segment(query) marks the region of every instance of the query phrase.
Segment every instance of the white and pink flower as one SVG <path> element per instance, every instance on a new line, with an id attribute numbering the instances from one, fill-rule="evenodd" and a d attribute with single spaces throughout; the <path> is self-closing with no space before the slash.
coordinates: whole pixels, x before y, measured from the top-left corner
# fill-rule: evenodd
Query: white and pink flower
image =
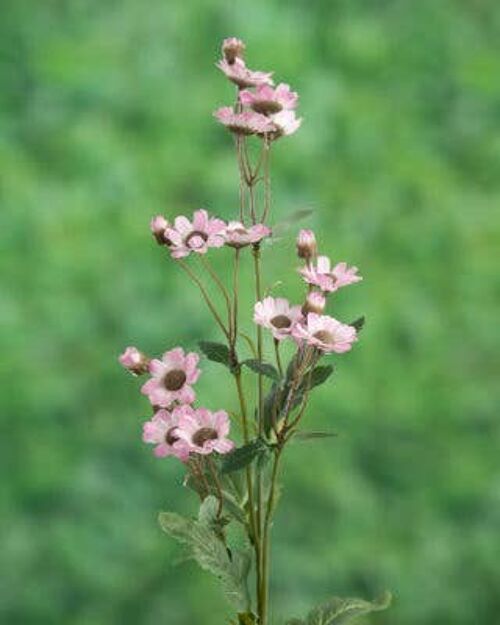
<path id="1" fill-rule="evenodd" d="M 237 58 L 242 58 L 246 47 L 244 43 L 241 39 L 235 37 L 231 37 L 223 40 L 222 47 L 222 52 L 223 56 L 229 64 L 233 64 Z"/>
<path id="2" fill-rule="evenodd" d="M 167 229 L 170 225 L 164 216 L 160 215 L 156 215 L 151 219 L 150 226 L 151 231 L 157 242 L 161 245 L 169 245 L 170 243 L 169 239 L 166 237 L 165 233 Z"/>
<path id="3" fill-rule="evenodd" d="M 354 327 L 343 323 L 329 316 L 309 313 L 305 323 L 294 326 L 293 333 L 294 338 L 300 343 L 303 342 L 324 352 L 330 352 L 343 353 L 348 351 L 352 348 L 352 344 L 357 340 L 357 334 Z"/>
<path id="4" fill-rule="evenodd" d="M 277 139 L 283 136 L 288 136 L 296 132 L 302 123 L 302 118 L 297 118 L 293 110 L 281 110 L 283 111 L 270 116 L 274 126 L 274 131 L 272 135 L 272 139 Z"/>
<path id="5" fill-rule="evenodd" d="M 322 314 L 325 309 L 326 305 L 326 298 L 322 291 L 311 291 L 307 296 L 306 301 L 303 306 L 302 309 L 303 314 L 307 315 L 307 314 L 312 312 L 318 314 Z"/>
<path id="6" fill-rule="evenodd" d="M 179 438 L 178 430 L 179 418 L 182 413 L 181 407 L 176 407 L 172 412 L 162 409 L 158 410 L 150 420 L 144 423 L 142 439 L 146 443 L 155 445 L 154 452 L 155 456 L 160 457 L 174 456 L 185 462 L 189 456 L 189 445 L 183 440 Z"/>
<path id="7" fill-rule="evenodd" d="M 186 216 L 177 216 L 174 222 L 174 227 L 166 228 L 165 235 L 170 242 L 169 247 L 173 258 L 182 258 L 187 256 L 192 252 L 200 254 L 204 254 L 212 247 L 222 247 L 225 241 L 224 234 L 226 225 L 223 220 L 215 218 L 209 218 L 207 210 L 201 209 L 194 212 L 192 222 Z"/>
<path id="8" fill-rule="evenodd" d="M 271 234 L 271 229 L 263 224 L 256 224 L 247 228 L 241 222 L 235 221 L 229 222 L 225 231 L 226 245 L 236 248 L 241 248 L 258 242 Z"/>
<path id="9" fill-rule="evenodd" d="M 345 262 L 338 263 L 332 269 L 330 259 L 326 256 L 319 256 L 316 261 L 316 265 L 310 265 L 299 270 L 299 271 L 306 282 L 311 285 L 318 286 L 323 292 L 333 292 L 342 287 L 361 281 L 362 277 L 357 275 L 358 267 L 348 267 Z"/>
<path id="10" fill-rule="evenodd" d="M 234 61 L 230 62 L 225 58 L 219 61 L 216 65 L 226 76 L 231 81 L 241 88 L 254 87 L 265 84 L 273 85 L 272 72 L 253 71 L 248 68 L 242 58 L 235 56 Z"/>
<path id="11" fill-rule="evenodd" d="M 205 408 L 194 409 L 189 406 L 181 406 L 179 409 L 179 427 L 177 434 L 182 441 L 188 445 L 191 452 L 203 455 L 207 455 L 215 451 L 221 454 L 226 454 L 234 448 L 234 444 L 231 440 L 227 438 L 230 428 L 230 421 L 227 413 L 223 410 L 212 412 Z"/>
<path id="12" fill-rule="evenodd" d="M 257 86 L 254 92 L 247 90 L 240 91 L 240 101 L 243 105 L 251 108 L 255 111 L 266 115 L 271 114 L 275 114 L 283 110 L 290 110 L 296 107 L 298 100 L 298 94 L 290 89 L 289 85 L 281 83 L 275 88 L 266 84 Z"/>
<path id="13" fill-rule="evenodd" d="M 298 257 L 304 259 L 309 260 L 315 256 L 317 252 L 317 244 L 315 235 L 313 231 L 309 229 L 303 229 L 299 231 L 296 242 L 297 249 L 297 253 Z"/>
<path id="14" fill-rule="evenodd" d="M 269 118 L 262 114 L 252 111 L 234 112 L 233 107 L 223 107 L 214 112 L 214 117 L 232 132 L 236 134 L 247 135 L 263 134 L 272 132 L 276 129 Z"/>
<path id="15" fill-rule="evenodd" d="M 201 371 L 198 369 L 199 355 L 193 352 L 185 354 L 183 349 L 179 347 L 164 353 L 161 360 L 157 359 L 150 360 L 149 371 L 152 376 L 141 388 L 141 392 L 148 396 L 152 405 L 167 408 L 175 402 L 190 404 L 195 400 L 195 393 L 191 386 L 197 381 Z"/>
<path id="16" fill-rule="evenodd" d="M 141 352 L 135 346 L 128 346 L 118 359 L 122 366 L 135 375 L 140 375 L 146 373 L 148 370 L 150 360 L 146 355 Z"/>
<path id="17" fill-rule="evenodd" d="M 287 338 L 291 335 L 292 331 L 296 324 L 303 320 L 303 315 L 301 310 L 301 306 L 291 306 L 287 299 L 281 298 L 274 298 L 270 296 L 255 304 L 254 311 L 254 322 L 268 329 L 272 332 L 274 338 L 279 341 Z"/>

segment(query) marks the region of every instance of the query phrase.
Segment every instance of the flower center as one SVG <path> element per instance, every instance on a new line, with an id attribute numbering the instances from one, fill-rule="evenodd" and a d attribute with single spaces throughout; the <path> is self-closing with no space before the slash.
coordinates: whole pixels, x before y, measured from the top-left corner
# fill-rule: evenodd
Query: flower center
<path id="1" fill-rule="evenodd" d="M 253 110 L 259 113 L 266 114 L 272 114 L 280 112 L 282 109 L 282 105 L 276 101 L 268 100 L 257 100 L 252 103 Z"/>
<path id="2" fill-rule="evenodd" d="M 317 339 L 323 343 L 330 344 L 334 342 L 334 338 L 332 334 L 329 332 L 325 330 L 321 330 L 313 334 L 313 337 Z"/>
<path id="3" fill-rule="evenodd" d="M 204 244 L 208 239 L 208 235 L 202 231 L 194 230 L 186 237 L 185 241 L 185 245 L 191 248 L 196 249 L 202 248 Z"/>
<path id="4" fill-rule="evenodd" d="M 187 377 L 184 371 L 180 369 L 175 369 L 168 372 L 165 376 L 163 381 L 165 388 L 169 391 L 177 391 L 182 388 L 186 381 Z"/>
<path id="5" fill-rule="evenodd" d="M 215 440 L 219 437 L 218 436 L 217 431 L 212 428 L 204 427 L 195 432 L 192 438 L 192 442 L 197 446 L 202 448 L 206 441 Z"/>
<path id="6" fill-rule="evenodd" d="M 171 446 L 172 445 L 179 440 L 179 437 L 175 435 L 174 431 L 175 432 L 177 428 L 175 427 L 176 426 L 172 427 L 166 432 L 164 440 L 165 440 L 165 443 Z"/>
<path id="7" fill-rule="evenodd" d="M 283 314 L 281 314 L 274 317 L 270 320 L 270 322 L 275 328 L 280 329 L 285 329 L 290 327 L 292 323 L 289 317 Z"/>

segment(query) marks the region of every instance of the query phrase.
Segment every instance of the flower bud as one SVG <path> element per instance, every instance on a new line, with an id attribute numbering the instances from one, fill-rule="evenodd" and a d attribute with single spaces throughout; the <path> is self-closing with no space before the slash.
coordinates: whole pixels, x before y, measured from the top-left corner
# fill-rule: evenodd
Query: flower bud
<path id="1" fill-rule="evenodd" d="M 326 304 L 326 297 L 322 292 L 318 291 L 311 291 L 307 296 L 306 302 L 304 304 L 302 308 L 303 315 L 307 315 L 309 313 L 315 313 L 321 315 L 324 311 Z"/>
<path id="2" fill-rule="evenodd" d="M 245 49 L 245 45 L 243 41 L 234 37 L 224 39 L 222 46 L 222 52 L 224 57 L 229 64 L 233 64 L 237 58 L 243 58 L 243 54 Z"/>
<path id="3" fill-rule="evenodd" d="M 156 240 L 159 245 L 169 245 L 170 243 L 165 234 L 166 229 L 170 226 L 168 222 L 162 215 L 157 215 L 153 217 L 150 223 L 150 228 L 152 233 Z"/>
<path id="4" fill-rule="evenodd" d="M 304 229 L 298 233 L 296 244 L 297 244 L 297 253 L 299 257 L 304 259 L 309 260 L 315 256 L 317 251 L 317 245 L 315 236 L 313 231 Z"/>
<path id="5" fill-rule="evenodd" d="M 121 365 L 135 375 L 140 375 L 145 373 L 148 371 L 149 363 L 149 358 L 133 346 L 129 346 L 119 357 L 119 361 Z"/>

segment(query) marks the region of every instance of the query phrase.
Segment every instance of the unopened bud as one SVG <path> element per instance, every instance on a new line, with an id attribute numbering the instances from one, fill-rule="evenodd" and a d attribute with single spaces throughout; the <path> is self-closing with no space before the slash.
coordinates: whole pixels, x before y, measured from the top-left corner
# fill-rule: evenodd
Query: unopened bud
<path id="1" fill-rule="evenodd" d="M 321 292 L 317 291 L 312 291 L 307 295 L 307 299 L 302 308 L 303 315 L 310 313 L 322 314 L 324 312 L 326 304 L 326 299 L 325 295 Z"/>
<path id="2" fill-rule="evenodd" d="M 156 215 L 158 216 L 153 217 L 150 223 L 150 228 L 152 233 L 159 245 L 169 245 L 170 243 L 169 239 L 166 237 L 165 232 L 169 225 L 168 221 L 161 215 Z"/>
<path id="3" fill-rule="evenodd" d="M 147 356 L 134 347 L 130 346 L 119 356 L 119 361 L 121 365 L 135 375 L 140 375 L 146 373 L 148 370 L 150 360 Z"/>
<path id="4" fill-rule="evenodd" d="M 296 244 L 297 244 L 297 253 L 299 257 L 304 259 L 309 260 L 315 256 L 317 251 L 317 245 L 315 236 L 313 231 L 304 229 L 298 233 Z"/>
<path id="5" fill-rule="evenodd" d="M 222 46 L 222 52 L 224 57 L 229 64 L 233 64 L 237 58 L 243 58 L 243 54 L 245 49 L 245 45 L 243 41 L 234 37 L 224 39 Z"/>

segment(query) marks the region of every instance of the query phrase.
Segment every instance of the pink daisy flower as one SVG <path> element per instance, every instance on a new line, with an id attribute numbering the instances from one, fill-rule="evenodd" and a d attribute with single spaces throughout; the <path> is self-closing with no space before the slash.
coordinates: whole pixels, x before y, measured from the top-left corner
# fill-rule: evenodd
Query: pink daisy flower
<path id="1" fill-rule="evenodd" d="M 256 303 L 254 309 L 254 322 L 270 330 L 276 340 L 282 340 L 289 337 L 295 325 L 304 319 L 300 306 L 291 306 L 287 300 L 283 298 L 266 297 L 264 300 Z"/>
<path id="2" fill-rule="evenodd" d="M 254 71 L 247 68 L 245 62 L 239 57 L 235 57 L 234 61 L 231 63 L 225 58 L 219 61 L 216 65 L 225 74 L 227 78 L 241 88 L 253 87 L 264 84 L 273 85 L 272 72 L 268 72 Z"/>
<path id="3" fill-rule="evenodd" d="M 252 111 L 247 111 L 235 113 L 232 107 L 223 107 L 214 112 L 214 117 L 231 131 L 237 134 L 247 135 L 262 134 L 273 132 L 275 128 L 269 118 L 259 113 Z"/>
<path id="4" fill-rule="evenodd" d="M 225 233 L 226 241 L 226 245 L 236 248 L 241 248 L 260 241 L 264 238 L 270 235 L 271 231 L 268 227 L 262 224 L 257 224 L 247 228 L 240 222 L 236 221 L 232 221 L 228 223 Z"/>
<path id="5" fill-rule="evenodd" d="M 296 118 L 295 112 L 292 110 L 282 110 L 282 111 L 271 116 L 271 118 L 275 128 L 272 139 L 276 139 L 284 136 L 288 136 L 296 132 L 302 123 L 302 118 Z"/>
<path id="6" fill-rule="evenodd" d="M 145 422 L 143 426 L 143 433 L 142 438 L 144 442 L 155 445 L 154 452 L 155 456 L 159 457 L 174 456 L 185 462 L 189 456 L 189 447 L 184 441 L 179 438 L 178 431 L 178 425 L 180 413 L 179 406 L 171 412 L 161 409 L 157 411 L 150 421 Z"/>
<path id="7" fill-rule="evenodd" d="M 167 408 L 175 401 L 182 403 L 192 403 L 196 397 L 191 385 L 197 381 L 201 371 L 197 367 L 199 356 L 195 353 L 184 354 L 184 350 L 179 347 L 164 353 L 161 360 L 153 359 L 149 364 L 149 371 L 152 376 L 141 388 L 141 392 L 148 396 L 152 405 Z"/>
<path id="8" fill-rule="evenodd" d="M 234 446 L 233 442 L 227 438 L 230 428 L 230 423 L 228 415 L 225 411 L 212 412 L 205 408 L 194 409 L 189 406 L 181 406 L 179 409 L 179 424 L 178 435 L 188 446 L 191 452 L 199 454 L 206 455 L 215 451 L 221 454 L 225 454 L 232 450 Z"/>
<path id="9" fill-rule="evenodd" d="M 240 96 L 240 101 L 243 105 L 248 106 L 258 113 L 267 114 L 275 114 L 285 109 L 288 110 L 296 108 L 298 98 L 298 94 L 290 90 L 289 84 L 280 83 L 275 89 L 269 85 L 265 84 L 257 86 L 254 92 L 247 90 L 241 91 Z"/>
<path id="10" fill-rule="evenodd" d="M 357 334 L 354 327 L 342 323 L 332 317 L 313 313 L 309 313 L 305 324 L 297 324 L 293 330 L 293 336 L 299 342 L 305 341 L 310 346 L 312 346 L 324 352 L 332 352 L 341 353 L 349 351 L 354 343 L 357 339 Z"/>
<path id="11" fill-rule="evenodd" d="M 308 294 L 306 300 L 302 308 L 302 312 L 306 315 L 311 312 L 319 314 L 322 314 L 326 306 L 326 298 L 322 291 L 313 291 Z"/>
<path id="12" fill-rule="evenodd" d="M 220 247 L 224 245 L 224 232 L 226 225 L 224 221 L 216 218 L 209 218 L 206 210 L 201 209 L 194 212 L 192 222 L 184 216 L 180 216 L 176 217 L 173 228 L 166 228 L 165 235 L 170 242 L 169 247 L 173 258 L 182 258 L 188 256 L 191 252 L 195 252 L 199 254 L 205 254 L 210 247 Z"/>
<path id="13" fill-rule="evenodd" d="M 299 271 L 306 282 L 309 284 L 317 286 L 324 292 L 333 292 L 342 287 L 361 281 L 362 277 L 357 274 L 358 268 L 354 266 L 349 268 L 345 262 L 338 263 L 332 269 L 330 259 L 326 256 L 319 256 L 316 261 L 316 265 L 311 265 L 300 269 Z"/>
<path id="14" fill-rule="evenodd" d="M 135 347 L 129 345 L 119 357 L 118 359 L 121 365 L 135 375 L 139 375 L 147 372 L 148 370 L 150 360 L 146 355 L 141 352 Z"/>

